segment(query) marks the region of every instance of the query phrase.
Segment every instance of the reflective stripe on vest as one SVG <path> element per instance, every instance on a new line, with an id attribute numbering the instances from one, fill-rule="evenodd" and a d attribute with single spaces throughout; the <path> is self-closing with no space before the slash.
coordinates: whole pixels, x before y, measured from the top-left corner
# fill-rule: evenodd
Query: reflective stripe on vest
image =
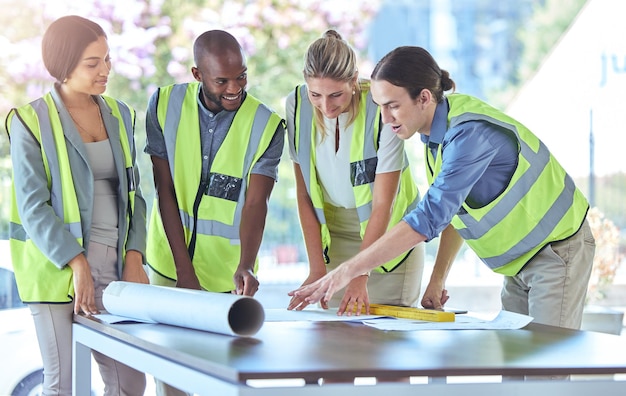
<path id="1" fill-rule="evenodd" d="M 51 205 L 56 215 L 64 221 L 65 228 L 78 239 L 83 238 L 80 220 L 80 215 L 75 194 L 63 194 L 63 191 L 74 191 L 74 186 L 70 168 L 67 159 L 67 150 L 55 105 L 50 93 L 27 106 L 14 111 L 17 115 L 31 131 L 33 135 L 40 143 L 49 185 L 51 197 Z M 17 217 L 10 223 L 10 238 L 25 241 L 28 237 Z M 50 120 L 54 117 L 54 131 Z M 41 131 L 49 132 L 42 135 Z M 58 145 L 60 153 L 56 152 Z M 58 160 L 61 155 L 62 162 Z"/>
<path id="2" fill-rule="evenodd" d="M 239 261 L 240 252 L 239 239 L 239 227 L 252 167 L 266 151 L 282 119 L 249 94 L 237 111 L 229 130 L 211 165 L 209 183 L 200 202 L 197 219 L 193 216 L 193 206 L 201 183 L 202 165 L 198 107 L 199 83 L 169 85 L 160 89 L 157 111 L 157 116 L 164 135 L 170 169 L 174 184 L 186 241 L 188 246 L 195 226 L 197 240 L 193 258 L 194 266 L 202 287 L 210 291 L 228 291 L 234 288 L 232 277 Z M 148 241 L 148 261 L 153 268 L 166 277 L 176 279 L 175 267 L 158 210 L 158 202 L 155 197 L 151 218 Z"/>
<path id="3" fill-rule="evenodd" d="M 135 198 L 137 186 L 133 166 L 133 160 L 131 147 L 134 147 L 133 135 L 127 131 L 134 131 L 134 127 L 135 111 L 122 102 L 107 96 L 101 96 L 108 105 L 111 110 L 111 114 L 121 121 L 119 124 L 120 138 L 120 143 L 124 157 L 127 181 L 128 200 L 127 223 L 128 225 L 134 212 L 135 204 Z M 126 227 L 126 234 L 123 239 L 126 240 L 130 231 L 130 227 Z M 124 248 L 122 254 L 127 253 Z"/>
<path id="4" fill-rule="evenodd" d="M 506 275 L 515 275 L 538 251 L 551 242 L 565 239 L 577 232 L 585 217 L 588 207 L 587 201 L 574 184 L 571 178 L 552 156 L 544 144 L 523 125 L 481 101 L 465 95 L 453 94 L 448 96 L 450 107 L 448 121 L 451 128 L 466 121 L 477 120 L 485 121 L 511 132 L 515 135 L 519 148 L 518 165 L 506 190 L 483 208 L 472 208 L 464 203 L 461 210 L 452 220 L 452 224 L 467 243 L 487 265 L 496 272 Z M 441 144 L 437 149 L 436 158 L 426 144 L 427 176 L 431 184 L 441 168 Z"/>
<path id="5" fill-rule="evenodd" d="M 363 238 L 372 210 L 374 183 L 376 173 L 378 144 L 380 131 L 380 112 L 378 106 L 372 101 L 370 91 L 363 89 L 359 113 L 353 124 L 353 132 L 350 151 L 350 161 L 351 180 L 356 206 L 356 210 L 360 223 L 360 234 Z M 308 97 L 306 84 L 296 87 L 296 95 L 294 146 L 295 146 L 299 164 L 308 193 L 311 198 L 317 218 L 320 223 L 324 257 L 328 264 L 327 252 L 331 244 L 331 240 L 324 213 L 324 199 L 321 185 L 319 184 L 315 163 L 317 136 L 314 120 L 313 107 Z M 389 229 L 400 221 L 404 215 L 416 207 L 419 197 L 418 191 L 408 166 L 408 160 L 405 153 L 405 166 L 401 174 L 399 188 L 388 227 Z M 408 254 L 404 254 L 377 268 L 378 272 L 391 272 L 401 263 Z"/>
<path id="6" fill-rule="evenodd" d="M 77 198 L 62 125 L 52 96 L 49 92 L 41 98 L 21 108 L 12 110 L 7 119 L 7 130 L 9 134 L 12 117 L 18 117 L 39 143 L 50 192 L 50 204 L 54 212 L 63 222 L 65 227 L 77 240 L 83 246 L 83 238 L 80 211 Z M 20 297 L 25 302 L 70 302 L 73 296 L 72 270 L 67 266 L 60 270 L 44 256 L 31 240 L 22 225 L 17 208 L 14 183 L 12 189 L 12 205 L 10 231 L 11 254 Z M 113 99 L 102 96 L 120 122 L 120 138 L 126 165 L 132 167 L 129 136 L 125 130 L 132 130 L 132 112 L 127 106 L 123 105 L 123 112 L 118 106 L 118 102 Z M 134 191 L 130 194 L 129 201 L 134 206 Z"/>

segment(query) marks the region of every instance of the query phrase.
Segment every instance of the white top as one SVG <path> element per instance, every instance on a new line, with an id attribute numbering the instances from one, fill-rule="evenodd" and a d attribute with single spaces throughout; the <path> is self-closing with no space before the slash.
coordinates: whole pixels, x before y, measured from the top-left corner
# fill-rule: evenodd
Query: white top
<path id="1" fill-rule="evenodd" d="M 338 116 L 340 132 L 339 149 L 335 154 L 335 131 L 337 119 L 324 118 L 327 134 L 326 138 L 321 142 L 321 134 L 318 134 L 318 144 L 316 148 L 316 161 L 315 165 L 323 192 L 325 202 L 337 207 L 352 208 L 356 207 L 350 176 L 350 143 L 352 142 L 353 124 L 345 128 L 349 115 L 345 113 Z M 377 153 L 378 159 L 376 174 L 397 171 L 404 168 L 404 141 L 397 137 L 391 130 L 390 126 L 384 125 L 381 131 L 379 148 Z M 287 127 L 290 157 L 295 163 L 299 163 L 295 153 L 294 140 L 293 116 L 295 109 L 295 92 L 293 91 L 287 96 L 286 107 Z"/>

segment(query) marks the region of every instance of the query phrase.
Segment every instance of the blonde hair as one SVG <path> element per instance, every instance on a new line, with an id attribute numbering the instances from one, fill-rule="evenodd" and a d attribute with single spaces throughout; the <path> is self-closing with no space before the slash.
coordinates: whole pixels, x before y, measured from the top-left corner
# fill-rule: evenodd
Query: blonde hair
<path id="1" fill-rule="evenodd" d="M 336 81 L 347 82 L 351 82 L 358 75 L 358 71 L 355 52 L 347 42 L 342 39 L 341 35 L 334 30 L 330 29 L 325 32 L 322 37 L 310 44 L 305 54 L 303 74 L 305 80 L 312 78 L 329 78 Z M 369 86 L 369 82 L 358 81 L 353 88 L 354 90 L 348 109 L 349 118 L 346 126 L 351 124 L 357 117 L 361 99 L 361 93 L 364 87 Z M 314 115 L 315 123 L 322 136 L 322 141 L 328 134 L 324 125 L 323 116 L 322 112 L 318 109 L 314 107 Z"/>

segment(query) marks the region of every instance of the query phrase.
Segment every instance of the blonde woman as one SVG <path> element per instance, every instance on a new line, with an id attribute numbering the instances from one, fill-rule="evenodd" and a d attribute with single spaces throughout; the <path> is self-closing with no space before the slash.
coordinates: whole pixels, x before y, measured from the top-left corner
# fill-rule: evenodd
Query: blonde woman
<path id="1" fill-rule="evenodd" d="M 294 165 L 299 213 L 310 269 L 305 285 L 313 282 L 373 243 L 418 203 L 419 195 L 409 169 L 403 142 L 394 135 L 389 127 L 383 127 L 378 106 L 371 99 L 368 81 L 359 79 L 355 52 L 335 30 L 330 30 L 310 45 L 305 55 L 303 75 L 306 84 L 298 86 L 287 98 L 286 114 L 290 155 Z M 414 306 L 418 300 L 423 269 L 423 247 L 418 247 L 402 254 L 353 279 L 330 305 L 338 308 L 338 315 L 360 313 L 363 308 L 368 312 L 370 303 Z M 288 309 L 300 310 L 307 306 L 307 302 L 296 296 L 289 302 Z M 330 306 L 323 302 L 324 309 Z"/>

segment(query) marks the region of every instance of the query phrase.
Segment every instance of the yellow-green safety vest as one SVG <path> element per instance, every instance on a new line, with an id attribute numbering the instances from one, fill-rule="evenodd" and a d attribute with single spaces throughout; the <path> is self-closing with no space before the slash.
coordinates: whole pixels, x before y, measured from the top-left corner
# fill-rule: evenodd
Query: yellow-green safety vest
<path id="1" fill-rule="evenodd" d="M 377 162 L 377 153 L 380 135 L 380 108 L 373 102 L 369 89 L 363 89 L 361 95 L 360 109 L 354 122 L 350 153 L 351 179 L 358 217 L 360 222 L 360 234 L 363 239 L 372 210 L 372 204 Z M 315 165 L 317 137 L 312 105 L 308 97 L 306 84 L 296 87 L 295 99 L 296 101 L 294 115 L 295 140 L 294 144 L 299 165 L 302 172 L 306 187 L 313 204 L 316 216 L 321 226 L 322 247 L 325 261 L 330 262 L 327 253 L 331 243 L 330 235 L 324 213 L 324 200 Z M 408 160 L 405 153 L 404 161 L 405 165 L 402 171 L 398 190 L 388 227 L 388 229 L 397 224 L 405 214 L 414 209 L 420 199 L 418 189 L 410 171 Z M 410 252 L 398 257 L 376 268 L 379 273 L 390 272 L 399 266 Z"/>
<path id="2" fill-rule="evenodd" d="M 495 272 L 513 277 L 546 245 L 569 238 L 578 231 L 585 220 L 589 205 L 587 200 L 570 177 L 541 141 L 523 125 L 500 111 L 473 97 L 460 94 L 452 94 L 446 97 L 449 103 L 448 124 L 450 129 L 464 122 L 477 120 L 486 121 L 513 133 L 518 143 L 518 165 L 506 189 L 490 203 L 480 208 L 473 208 L 464 203 L 460 211 L 453 217 L 452 224 L 471 249 L 476 253 L 481 260 Z M 442 148 L 440 144 L 435 150 L 436 155 L 425 145 L 426 170 L 428 180 L 431 185 L 441 169 Z"/>
<path id="3" fill-rule="evenodd" d="M 12 117 L 18 117 L 39 143 L 51 197 L 50 204 L 56 214 L 63 222 L 66 228 L 76 239 L 80 245 L 85 246 L 82 231 L 80 211 L 73 181 L 71 165 L 69 161 L 65 137 L 59 114 L 51 93 L 47 94 L 27 105 L 12 110 L 7 117 L 6 124 L 9 135 Z M 67 265 L 60 269 L 46 257 L 33 242 L 24 228 L 17 209 L 15 186 L 12 182 L 11 218 L 9 228 L 11 257 L 19 293 L 21 300 L 28 303 L 37 302 L 51 303 L 72 301 L 74 295 L 73 272 Z M 113 114 L 120 122 L 120 138 L 126 169 L 133 169 L 130 136 L 127 132 L 133 130 L 135 111 L 125 104 L 107 96 L 101 96 L 110 108 Z M 130 211 L 134 210 L 135 190 L 129 190 L 129 199 Z"/>
<path id="4" fill-rule="evenodd" d="M 192 260 L 195 272 L 202 287 L 211 292 L 225 292 L 234 290 L 233 276 L 240 259 L 240 239 L 239 230 L 251 169 L 268 148 L 278 126 L 283 122 L 282 118 L 248 93 L 241 106 L 237 111 L 226 137 L 211 166 L 209 185 L 201 197 L 196 220 L 193 213 L 193 207 L 201 181 L 202 166 L 198 102 L 200 84 L 195 82 L 186 84 L 176 84 L 160 88 L 157 109 L 157 118 L 164 135 L 170 169 L 173 180 L 187 246 L 190 242 L 195 225 L 196 241 Z M 160 274 L 171 279 L 176 280 L 176 268 L 158 209 L 158 199 L 155 198 L 149 225 L 147 245 L 147 260 L 149 265 Z M 258 267 L 258 258 L 255 264 L 255 272 Z"/>

